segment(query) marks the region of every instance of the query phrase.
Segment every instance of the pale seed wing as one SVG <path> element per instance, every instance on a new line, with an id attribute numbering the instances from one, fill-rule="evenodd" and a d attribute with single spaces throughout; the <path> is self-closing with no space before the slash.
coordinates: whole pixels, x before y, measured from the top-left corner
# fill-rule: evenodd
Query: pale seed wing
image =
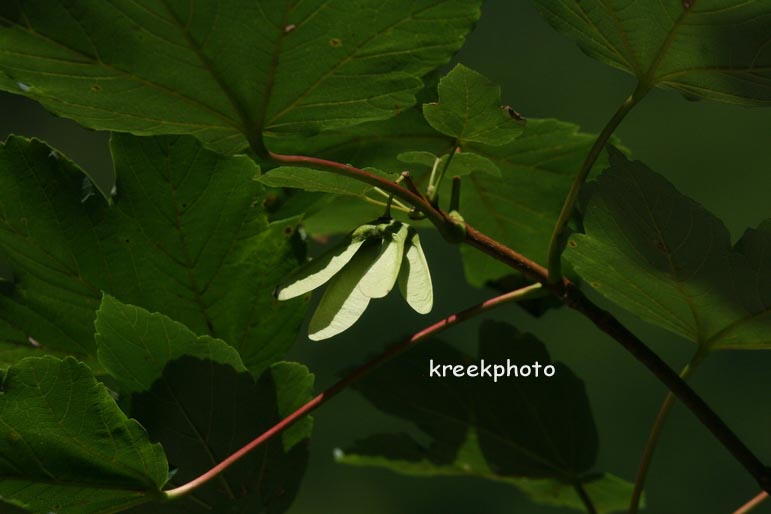
<path id="1" fill-rule="evenodd" d="M 309 324 L 309 339 L 314 340 L 323 340 L 334 336 L 346 330 L 356 322 L 366 309 L 370 299 L 359 290 L 358 284 L 370 268 L 370 265 L 379 253 L 380 243 L 370 242 L 363 247 L 348 264 L 336 275 L 330 281 L 324 294 Z"/>
<path id="2" fill-rule="evenodd" d="M 401 222 L 393 222 L 385 231 L 381 246 L 380 253 L 372 264 L 369 270 L 359 284 L 359 288 L 363 294 L 370 298 L 381 298 L 386 296 L 395 285 L 403 258 L 405 242 L 410 228 Z"/>
<path id="3" fill-rule="evenodd" d="M 415 311 L 421 314 L 428 314 L 433 308 L 433 287 L 429 268 L 416 231 L 411 228 L 410 235 L 406 243 L 404 259 L 402 263 L 398 278 L 399 289 L 407 302 Z"/>
<path id="4" fill-rule="evenodd" d="M 287 300 L 307 293 L 321 286 L 341 270 L 353 257 L 364 242 L 370 238 L 380 236 L 374 225 L 366 225 L 359 228 L 338 244 L 320 256 L 308 262 L 284 280 L 276 289 L 274 294 L 279 301 Z"/>

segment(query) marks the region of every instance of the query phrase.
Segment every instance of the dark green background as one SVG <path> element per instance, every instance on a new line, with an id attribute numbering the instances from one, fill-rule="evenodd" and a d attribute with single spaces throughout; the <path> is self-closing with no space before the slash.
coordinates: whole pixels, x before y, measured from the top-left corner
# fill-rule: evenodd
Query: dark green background
<path id="1" fill-rule="evenodd" d="M 724 220 L 735 240 L 745 228 L 771 216 L 771 111 L 703 102 L 688 102 L 672 91 L 654 91 L 626 120 L 617 134 L 634 155 L 674 183 L 676 187 Z M 585 57 L 574 44 L 555 33 L 525 0 L 488 2 L 481 21 L 457 59 L 502 85 L 504 100 L 528 117 L 553 117 L 580 124 L 584 130 L 597 132 L 634 86 L 631 77 Z M 391 427 L 406 428 L 371 409 L 360 397 L 347 391 L 317 412 L 310 469 L 291 514 L 408 514 L 457 513 L 478 514 L 564 512 L 559 509 L 535 507 L 510 486 L 460 478 L 414 479 L 375 469 L 350 468 L 332 463 L 333 448 L 347 446 L 356 438 Z M 545 341 L 554 358 L 568 363 L 586 382 L 601 438 L 598 467 L 633 481 L 642 445 L 665 390 L 639 363 L 578 315 L 564 310 L 550 313 L 538 322 L 514 306 L 505 306 L 491 316 L 537 334 Z M 665 430 L 649 479 L 648 512 L 659 514 L 728 513 L 759 491 L 751 478 L 686 410 L 677 406 Z M 334 340 L 314 343 L 301 336 L 290 358 L 306 363 L 317 375 L 319 388 L 331 384 L 339 371 L 362 361 L 367 354 L 448 314 L 490 296 L 493 291 L 473 289 L 457 279 L 461 273 L 459 253 L 432 234 L 426 236 L 425 250 L 433 273 L 437 303 L 432 314 L 419 318 L 396 296 L 374 303 L 356 327 Z M 692 384 L 760 457 L 771 462 L 771 354 L 764 352 L 725 352 L 712 355 L 696 373 Z M 11 133 L 41 137 L 99 176 L 112 174 L 106 135 L 89 132 L 68 121 L 55 118 L 30 101 L 4 94 L 0 95 L 0 135 Z M 619 316 L 678 370 L 694 351 L 692 343 L 644 324 L 621 312 Z M 478 321 L 471 321 L 444 334 L 444 338 L 470 350 L 475 344 Z M 771 514 L 771 501 L 755 512 Z"/>

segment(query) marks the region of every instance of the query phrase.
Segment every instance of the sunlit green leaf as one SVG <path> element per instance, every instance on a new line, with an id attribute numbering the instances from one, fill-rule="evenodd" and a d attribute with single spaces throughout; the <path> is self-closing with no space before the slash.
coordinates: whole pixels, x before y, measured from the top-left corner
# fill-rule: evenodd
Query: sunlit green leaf
<path id="1" fill-rule="evenodd" d="M 180 485 L 197 477 L 267 430 L 311 397 L 313 378 L 303 366 L 292 363 L 276 363 L 256 381 L 249 373 L 239 373 L 231 366 L 186 356 L 169 363 L 150 390 L 133 396 L 131 402 L 132 414 L 147 427 L 151 439 L 164 445 L 171 466 L 176 470 L 169 487 Z M 210 483 L 196 490 L 193 497 L 168 504 L 144 507 L 136 512 L 181 513 L 231 512 L 256 513 L 282 513 L 289 507 L 296 494 L 308 460 L 308 438 L 312 429 L 312 421 L 307 418 L 280 437 L 274 438 L 236 463 Z"/>
<path id="2" fill-rule="evenodd" d="M 583 384 L 564 364 L 556 363 L 554 376 L 544 377 L 544 367 L 552 363 L 544 345 L 528 334 L 521 334 L 505 323 L 485 322 L 481 327 L 479 357 L 474 359 L 438 341 L 430 341 L 385 365 L 354 387 L 380 410 L 410 422 L 424 433 L 419 439 L 405 433 L 373 435 L 338 453 L 338 460 L 348 464 L 384 467 L 399 473 L 424 477 L 449 475 L 472 476 L 509 483 L 540 503 L 585 509 L 573 485 L 580 481 L 596 505 L 598 512 L 611 512 L 625 508 L 632 485 L 612 476 L 591 474 L 597 451 L 597 435 Z M 491 377 L 454 376 L 454 367 L 474 365 L 479 376 L 484 365 L 507 365 L 509 359 L 512 365 L 530 365 L 530 376 L 499 378 L 496 383 Z M 431 376 L 431 365 L 451 365 L 444 377 Z M 541 364 L 539 379 L 534 376 L 534 362 Z"/>
<path id="3" fill-rule="evenodd" d="M 239 372 L 246 370 L 236 350 L 222 341 L 208 336 L 197 336 L 183 325 L 157 313 L 151 313 L 138 307 L 123 304 L 110 296 L 104 296 L 95 323 L 99 361 L 103 367 L 117 382 L 122 393 L 140 392 L 149 389 L 168 363 L 184 355 L 195 357 L 229 365 Z"/>
<path id="4" fill-rule="evenodd" d="M 670 87 L 680 91 L 689 98 L 702 97 L 723 102 L 762 105 L 771 105 L 771 48 L 768 44 L 771 28 L 768 20 L 771 15 L 771 3 L 760 0 L 674 0 L 630 2 L 626 0 L 536 0 L 539 10 L 556 29 L 575 39 L 586 53 L 610 65 L 633 74 L 645 85 Z"/>
<path id="5" fill-rule="evenodd" d="M 522 133 L 523 123 L 513 117 L 501 104 L 499 86 L 478 73 L 462 65 L 457 65 L 451 72 L 439 81 L 439 102 L 424 104 L 423 113 L 429 124 L 438 131 L 457 140 L 462 144 L 472 142 L 483 143 L 489 145 L 502 145 L 510 142 Z"/>
<path id="6" fill-rule="evenodd" d="M 476 174 L 463 178 L 461 190 L 461 213 L 466 221 L 476 228 L 539 263 L 545 264 L 550 236 L 574 176 L 596 136 L 580 132 L 576 125 L 554 120 L 542 120 L 530 119 L 522 136 L 503 146 L 468 145 L 467 149 L 492 161 L 501 171 L 501 177 L 494 177 L 488 174 Z M 465 246 L 461 247 L 467 279 L 473 284 L 479 285 L 511 274 L 511 269 L 476 250 Z M 444 196 L 449 198 L 449 188 L 445 188 Z M 604 157 L 596 166 L 604 166 Z"/>
<path id="7" fill-rule="evenodd" d="M 381 243 L 377 241 L 371 241 L 363 246 L 345 267 L 330 280 L 310 321 L 309 328 L 309 338 L 313 340 L 320 340 L 330 338 L 350 328 L 363 314 L 370 302 L 370 297 L 364 294 L 358 286 L 368 271 L 370 266 L 380 253 Z"/>
<path id="8" fill-rule="evenodd" d="M 238 349 L 246 365 L 259 372 L 253 365 L 278 360 L 292 343 L 304 315 L 304 304 L 280 304 L 270 295 L 278 280 L 294 267 L 303 245 L 294 236 L 294 221 L 269 225 L 262 207 L 264 187 L 253 180 L 258 168 L 246 157 L 224 157 L 202 149 L 194 139 L 187 137 L 143 138 L 117 134 L 111 144 L 118 177 L 115 205 L 110 208 L 98 195 L 81 202 L 82 171 L 62 156 L 52 156 L 50 148 L 38 141 L 11 137 L 0 150 L 0 250 L 6 255 L 16 278 L 12 288 L 0 289 L 0 338 L 8 348 L 33 347 L 94 356 L 93 321 L 104 291 L 125 302 L 167 315 L 199 334 L 222 338 Z"/>
<path id="9" fill-rule="evenodd" d="M 572 235 L 565 256 L 584 280 L 601 294 L 647 321 L 676 332 L 700 345 L 715 349 L 767 348 L 771 347 L 771 261 L 768 257 L 771 246 L 771 221 L 764 222 L 756 229 L 749 229 L 733 248 L 729 232 L 721 221 L 698 204 L 680 193 L 664 178 L 637 161 L 631 162 L 615 150 L 611 156 L 611 168 L 600 176 L 591 189 L 592 194 L 587 200 L 583 225 L 586 233 Z"/>
<path id="10" fill-rule="evenodd" d="M 25 359 L 8 370 L 3 380 L 0 401 L 0 497 L 20 503 L 36 514 L 52 512 L 59 514 L 108 514 L 156 499 L 167 478 L 168 468 L 164 453 L 160 446 L 151 444 L 145 431 L 136 421 L 127 419 L 115 403 L 104 385 L 96 381 L 88 367 L 72 358 L 61 360 L 50 357 Z"/>
<path id="11" fill-rule="evenodd" d="M 230 153 L 240 152 L 264 132 L 270 134 L 310 132 L 390 117 L 414 104 L 422 76 L 445 63 L 459 49 L 480 12 L 478 0 L 402 0 L 385 3 L 379 0 L 335 0 L 324 2 L 214 0 L 201 3 L 173 0 L 82 1 L 75 5 L 47 0 L 11 0 L 0 5 L 0 88 L 35 99 L 54 112 L 92 128 L 143 134 L 193 134 L 212 149 Z"/>

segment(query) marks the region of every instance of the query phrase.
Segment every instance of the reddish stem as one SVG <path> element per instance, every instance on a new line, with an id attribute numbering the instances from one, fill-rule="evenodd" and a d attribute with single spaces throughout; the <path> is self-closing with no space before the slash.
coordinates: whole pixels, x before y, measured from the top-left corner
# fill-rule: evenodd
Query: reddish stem
<path id="1" fill-rule="evenodd" d="M 744 505 L 734 512 L 734 514 L 747 514 L 759 505 L 769 497 L 769 493 L 765 491 L 762 491 Z"/>
<path id="2" fill-rule="evenodd" d="M 442 234 L 446 234 L 448 227 L 448 218 L 444 212 L 436 208 L 421 194 L 404 187 L 397 183 L 362 169 L 346 164 L 319 158 L 297 155 L 286 155 L 270 152 L 270 158 L 278 162 L 289 164 L 299 164 L 311 166 L 318 166 L 334 170 L 337 173 L 371 185 L 376 186 L 413 205 L 433 223 Z"/>
<path id="3" fill-rule="evenodd" d="M 413 179 L 409 171 L 405 171 L 401 173 L 402 181 L 407 185 L 407 187 L 410 191 L 424 200 L 428 203 L 428 201 L 422 193 L 418 188 Z"/>
<path id="4" fill-rule="evenodd" d="M 452 315 L 420 331 L 403 341 L 391 346 L 384 352 L 373 358 L 318 395 L 268 430 L 199 477 L 179 487 L 165 492 L 166 499 L 176 499 L 189 493 L 213 479 L 239 460 L 265 442 L 281 433 L 301 418 L 318 408 L 340 392 L 363 377 L 382 364 L 411 347 L 418 342 L 456 324 L 502 304 L 523 299 L 531 296 L 541 288 L 541 284 L 534 284 L 487 300 L 479 304 Z"/>

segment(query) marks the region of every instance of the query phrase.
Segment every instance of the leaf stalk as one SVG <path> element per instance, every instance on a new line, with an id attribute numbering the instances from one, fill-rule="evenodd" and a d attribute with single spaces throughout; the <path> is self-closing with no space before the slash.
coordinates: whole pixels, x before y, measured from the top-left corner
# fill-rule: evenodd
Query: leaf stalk
<path id="1" fill-rule="evenodd" d="M 565 229 L 573 213 L 575 206 L 579 198 L 581 189 L 594 165 L 614 132 L 626 116 L 648 92 L 650 87 L 639 83 L 635 90 L 622 104 L 608 122 L 598 136 L 581 165 L 562 206 L 561 211 L 552 233 L 548 250 L 548 262 L 549 278 L 552 283 L 559 283 L 563 278 L 561 262 L 561 258 L 565 243 Z"/>
<path id="2" fill-rule="evenodd" d="M 580 481 L 576 481 L 573 486 L 575 490 L 585 507 L 587 514 L 597 514 L 596 508 L 590 497 Z"/>
<path id="3" fill-rule="evenodd" d="M 752 511 L 767 499 L 769 498 L 769 493 L 765 491 L 762 491 L 741 507 L 734 512 L 734 514 L 746 514 Z"/>
<path id="4" fill-rule="evenodd" d="M 450 204 L 450 211 L 453 212 L 453 211 L 458 212 L 460 211 L 460 195 L 461 181 L 461 177 L 455 176 L 452 180 L 452 188 Z"/>
<path id="5" fill-rule="evenodd" d="M 642 494 L 649 469 L 663 428 L 670 412 L 676 401 L 674 394 L 669 390 L 658 412 L 648 436 L 641 458 L 628 511 L 628 514 L 637 514 Z M 680 374 L 680 378 L 685 381 L 687 380 L 708 354 L 708 348 L 701 345 L 697 351 L 689 362 L 683 369 Z"/>

